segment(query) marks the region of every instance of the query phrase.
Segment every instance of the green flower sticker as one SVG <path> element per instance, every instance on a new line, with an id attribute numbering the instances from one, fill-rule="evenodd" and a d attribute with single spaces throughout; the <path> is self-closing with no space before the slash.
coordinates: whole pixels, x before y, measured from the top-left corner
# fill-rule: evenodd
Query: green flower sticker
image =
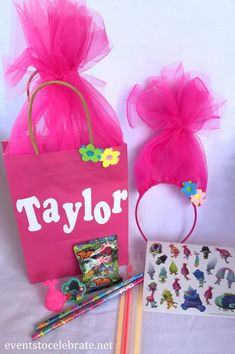
<path id="1" fill-rule="evenodd" d="M 88 146 L 83 145 L 79 150 L 80 153 L 82 157 L 83 162 L 84 161 L 91 161 L 95 163 L 99 161 L 101 158 L 102 150 L 98 148 L 96 148 L 91 144 L 86 145 Z"/>

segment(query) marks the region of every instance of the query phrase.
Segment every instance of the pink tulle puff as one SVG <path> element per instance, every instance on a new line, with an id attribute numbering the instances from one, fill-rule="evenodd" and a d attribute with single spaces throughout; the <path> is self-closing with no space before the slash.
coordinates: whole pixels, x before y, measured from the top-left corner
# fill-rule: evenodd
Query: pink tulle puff
<path id="1" fill-rule="evenodd" d="M 38 72 L 32 85 L 31 91 L 44 82 L 52 80 L 61 80 L 67 82 L 77 88 L 83 96 L 89 109 L 95 146 L 104 148 L 123 144 L 123 135 L 117 118 L 112 108 L 100 93 L 82 76 L 82 72 L 92 66 L 107 54 L 110 50 L 106 33 L 102 18 L 96 13 L 87 8 L 85 1 L 61 0 L 24 0 L 22 5 L 17 5 L 17 10 L 24 33 L 26 44 L 25 49 L 19 57 L 9 65 L 6 74 L 7 79 L 12 85 L 16 85 L 32 69 Z M 33 126 L 40 153 L 50 152 L 69 149 L 76 149 L 83 145 L 89 144 L 88 129 L 84 110 L 80 100 L 74 93 L 67 88 L 55 85 L 44 88 L 38 93 L 33 108 Z M 27 118 L 28 103 L 27 101 L 19 114 L 12 129 L 7 151 L 12 154 L 25 153 L 34 153 L 31 142 L 29 138 Z"/>
<path id="2" fill-rule="evenodd" d="M 182 187 L 182 182 L 191 181 L 196 183 L 198 188 L 206 192 L 208 175 L 206 160 L 203 147 L 196 133 L 203 129 L 207 130 L 219 128 L 219 109 L 222 104 L 222 102 L 214 98 L 214 94 L 208 89 L 202 79 L 198 76 L 194 77 L 188 72 L 184 72 L 182 64 L 175 67 L 168 67 L 163 69 L 160 76 L 148 79 L 143 86 L 137 85 L 132 89 L 127 101 L 127 115 L 129 122 L 132 127 L 139 121 L 143 122 L 153 130 L 155 131 L 155 137 L 146 143 L 137 157 L 135 165 L 135 173 L 137 188 L 141 195 L 152 186 L 161 183 L 169 183 Z"/>

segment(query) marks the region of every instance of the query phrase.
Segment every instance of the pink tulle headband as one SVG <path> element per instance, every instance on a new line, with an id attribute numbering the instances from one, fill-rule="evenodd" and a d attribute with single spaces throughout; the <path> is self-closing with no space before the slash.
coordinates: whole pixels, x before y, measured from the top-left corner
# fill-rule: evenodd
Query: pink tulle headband
<path id="1" fill-rule="evenodd" d="M 196 207 L 201 205 L 205 202 L 208 176 L 206 160 L 203 147 L 197 133 L 202 130 L 211 130 L 219 127 L 219 115 L 218 110 L 222 103 L 215 99 L 213 94 L 206 86 L 202 79 L 198 76 L 194 77 L 188 72 L 184 72 L 183 65 L 163 69 L 160 76 L 149 78 L 143 86 L 137 85 L 132 89 L 127 102 L 127 117 L 132 128 L 138 120 L 143 122 L 155 132 L 155 136 L 146 143 L 137 157 L 135 164 L 135 173 L 136 185 L 139 192 L 139 198 L 136 208 L 136 221 L 142 236 L 147 239 L 142 230 L 139 223 L 137 211 L 139 203 L 144 193 L 152 187 L 161 183 L 173 184 L 180 188 L 193 205 L 195 217 L 193 227 L 183 241 L 190 236 L 196 224 L 197 216 Z"/>

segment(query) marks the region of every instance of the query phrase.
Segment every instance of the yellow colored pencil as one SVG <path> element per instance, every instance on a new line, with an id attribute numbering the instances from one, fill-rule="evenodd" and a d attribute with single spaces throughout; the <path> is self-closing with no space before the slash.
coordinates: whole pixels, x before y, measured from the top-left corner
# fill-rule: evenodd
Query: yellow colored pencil
<path id="1" fill-rule="evenodd" d="M 141 285 L 138 290 L 137 310 L 135 326 L 134 345 L 134 350 L 133 354 L 138 354 L 140 353 L 141 339 L 141 330 L 142 312 L 142 302 L 143 286 Z"/>
<path id="2" fill-rule="evenodd" d="M 124 312 L 125 304 L 125 294 L 123 294 L 120 296 L 119 305 L 118 321 L 117 324 L 116 337 L 115 350 L 115 354 L 121 354 L 122 345 L 123 325 Z"/>

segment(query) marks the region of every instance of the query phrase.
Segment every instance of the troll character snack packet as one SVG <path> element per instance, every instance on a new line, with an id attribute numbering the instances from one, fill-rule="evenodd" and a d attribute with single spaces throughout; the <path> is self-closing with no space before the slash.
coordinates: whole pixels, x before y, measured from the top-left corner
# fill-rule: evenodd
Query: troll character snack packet
<path id="1" fill-rule="evenodd" d="M 80 269 L 83 275 L 83 281 L 86 285 L 88 291 L 92 291 L 97 290 L 104 287 L 110 286 L 115 283 L 122 280 L 119 274 L 118 265 L 118 251 L 117 238 L 115 235 L 96 239 L 74 245 L 73 249 L 75 253 L 77 259 L 79 263 Z"/>

